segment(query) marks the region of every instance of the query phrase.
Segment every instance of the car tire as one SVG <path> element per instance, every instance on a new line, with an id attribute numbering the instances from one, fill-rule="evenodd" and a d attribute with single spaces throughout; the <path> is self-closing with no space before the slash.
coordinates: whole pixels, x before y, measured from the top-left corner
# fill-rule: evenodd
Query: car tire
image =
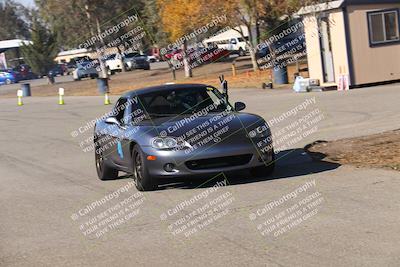
<path id="1" fill-rule="evenodd" d="M 245 55 L 245 51 L 241 48 L 239 50 L 239 56 L 244 56 Z"/>
<path id="2" fill-rule="evenodd" d="M 265 167 L 265 165 L 258 167 L 252 168 L 250 171 L 252 176 L 255 177 L 265 177 L 270 176 L 273 172 L 275 168 L 275 164 L 276 163 L 272 162 L 267 165 Z"/>
<path id="3" fill-rule="evenodd" d="M 152 191 L 157 189 L 158 188 L 158 184 L 156 178 L 150 176 L 146 167 L 144 154 L 141 149 L 139 145 L 135 145 L 133 148 L 132 152 L 133 168 L 133 175 L 135 180 L 136 188 L 140 191 Z"/>
<path id="4" fill-rule="evenodd" d="M 12 84 L 12 81 L 10 79 L 6 79 L 5 82 L 7 85 Z"/>
<path id="5" fill-rule="evenodd" d="M 107 165 L 104 158 L 102 150 L 99 150 L 100 146 L 96 146 L 95 155 L 95 159 L 96 169 L 99 179 L 103 181 L 109 180 L 113 180 L 118 178 L 118 170 L 115 169 Z"/>
<path id="6" fill-rule="evenodd" d="M 265 162 L 264 165 L 257 167 L 251 169 L 250 172 L 251 173 L 253 177 L 266 177 L 270 175 L 274 172 L 275 166 L 275 155 L 273 151 L 272 152 L 272 160 L 266 166 Z"/>
<path id="7" fill-rule="evenodd" d="M 109 76 L 115 75 L 116 71 L 114 70 L 112 70 L 108 68 L 107 73 Z"/>

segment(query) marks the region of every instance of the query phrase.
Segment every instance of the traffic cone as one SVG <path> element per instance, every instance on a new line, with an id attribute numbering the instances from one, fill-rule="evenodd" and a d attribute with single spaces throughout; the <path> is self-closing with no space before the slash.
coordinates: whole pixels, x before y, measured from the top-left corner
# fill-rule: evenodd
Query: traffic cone
<path id="1" fill-rule="evenodd" d="M 17 101 L 18 106 L 22 106 L 23 104 L 22 100 L 23 92 L 22 90 L 18 90 L 17 93 L 18 103 Z"/>
<path id="2" fill-rule="evenodd" d="M 23 105 L 22 98 L 21 96 L 18 96 L 18 106 L 22 106 Z"/>
<path id="3" fill-rule="evenodd" d="M 105 93 L 104 105 L 110 105 L 111 104 L 108 93 Z"/>
<path id="4" fill-rule="evenodd" d="M 59 98 L 58 104 L 60 105 L 64 105 L 65 103 L 63 98 L 63 94 L 62 96 L 60 93 Z"/>

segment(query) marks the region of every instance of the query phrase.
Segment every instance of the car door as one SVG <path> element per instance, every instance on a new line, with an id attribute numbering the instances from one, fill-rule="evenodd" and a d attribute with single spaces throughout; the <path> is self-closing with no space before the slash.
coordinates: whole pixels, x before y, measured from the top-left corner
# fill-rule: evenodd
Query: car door
<path id="1" fill-rule="evenodd" d="M 5 74 L 2 72 L 0 72 L 0 85 L 5 83 Z"/>
<path id="2" fill-rule="evenodd" d="M 123 135 L 121 137 L 119 145 L 119 160 L 120 164 L 126 167 L 128 171 L 132 171 L 132 159 L 131 150 L 130 143 L 131 145 L 131 140 L 135 138 L 135 135 L 138 129 L 132 123 L 132 121 L 135 117 L 133 113 L 133 102 L 128 100 L 125 104 L 122 126 L 125 128 Z M 135 109 L 137 108 L 135 105 Z"/>
<path id="3" fill-rule="evenodd" d="M 124 164 L 125 160 L 124 160 L 126 155 L 123 150 L 123 138 L 126 128 L 124 120 L 124 113 L 126 108 L 127 98 L 120 98 L 117 102 L 114 108 L 113 113 L 114 111 L 114 116 L 120 124 L 114 124 L 110 125 L 109 131 L 110 139 L 110 156 L 112 161 L 117 165 L 123 169 L 128 167 Z"/>

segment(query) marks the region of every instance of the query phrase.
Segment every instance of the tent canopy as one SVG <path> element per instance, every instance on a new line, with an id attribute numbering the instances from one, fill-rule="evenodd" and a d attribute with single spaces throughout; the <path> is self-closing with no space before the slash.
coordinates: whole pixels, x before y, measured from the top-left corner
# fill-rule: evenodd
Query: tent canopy
<path id="1" fill-rule="evenodd" d="M 0 53 L 4 52 L 10 49 L 17 48 L 18 48 L 24 45 L 24 44 L 27 45 L 32 44 L 32 42 L 27 40 L 17 39 L 11 39 L 13 40 L 8 40 L 0 41 Z"/>

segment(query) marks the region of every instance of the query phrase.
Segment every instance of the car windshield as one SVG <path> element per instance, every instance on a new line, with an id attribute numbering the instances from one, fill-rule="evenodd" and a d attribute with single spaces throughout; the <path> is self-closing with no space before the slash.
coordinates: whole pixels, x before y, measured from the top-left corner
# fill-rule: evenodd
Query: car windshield
<path id="1" fill-rule="evenodd" d="M 140 57 L 144 57 L 146 56 L 138 53 L 129 53 L 124 56 L 127 58 Z"/>
<path id="2" fill-rule="evenodd" d="M 77 64 L 77 67 L 80 68 L 86 68 L 90 67 L 89 68 L 94 66 L 95 65 L 91 62 L 89 61 L 87 62 L 82 62 Z"/>
<path id="3" fill-rule="evenodd" d="M 179 115 L 192 114 L 198 112 L 205 115 L 208 113 L 221 112 L 227 110 L 231 110 L 232 108 L 229 103 L 226 102 L 219 91 L 211 87 L 196 87 L 196 88 L 159 91 L 152 93 L 139 96 L 140 101 L 143 108 L 151 117 Z"/>

